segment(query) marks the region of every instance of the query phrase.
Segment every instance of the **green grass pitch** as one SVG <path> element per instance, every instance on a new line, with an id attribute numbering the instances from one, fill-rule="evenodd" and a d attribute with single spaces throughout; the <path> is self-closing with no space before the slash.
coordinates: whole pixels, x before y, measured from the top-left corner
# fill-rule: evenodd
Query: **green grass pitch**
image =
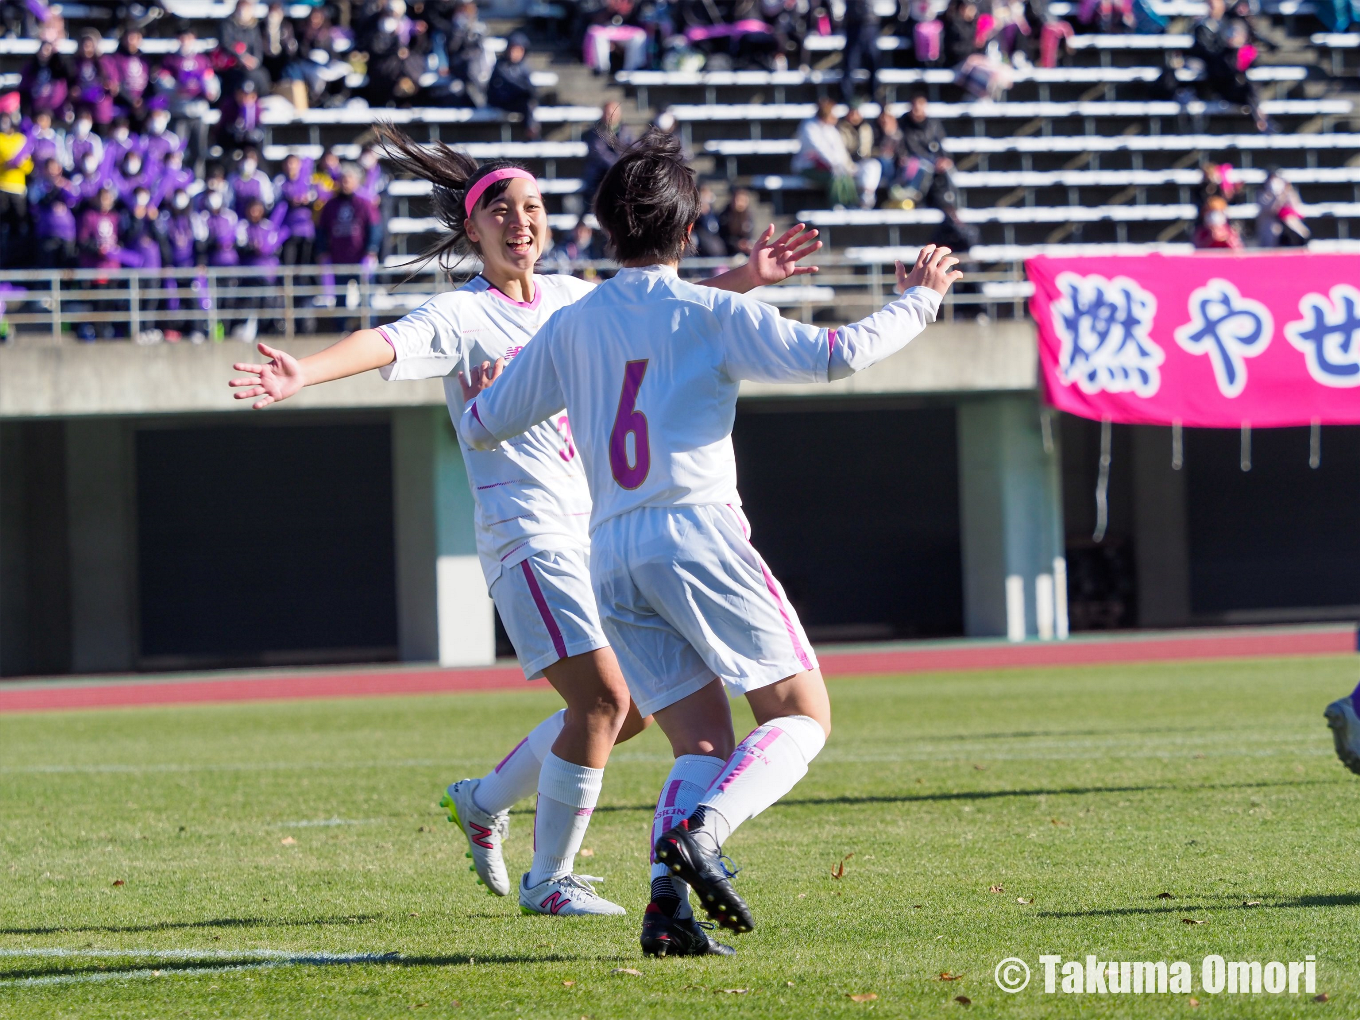
<path id="1" fill-rule="evenodd" d="M 733 959 L 643 960 L 636 935 L 647 896 L 646 841 L 654 799 L 669 760 L 655 729 L 616 751 L 579 870 L 607 877 L 601 890 L 627 906 L 627 918 L 585 921 L 521 916 L 515 900 L 489 897 L 468 872 L 461 838 L 436 805 L 444 784 L 491 766 L 556 700 L 542 692 L 55 713 L 0 717 L 0 1017 L 447 1017 L 604 1018 L 942 1016 L 1015 1017 L 1360 1016 L 1360 781 L 1336 762 L 1321 709 L 1356 682 L 1354 656 L 853 679 L 831 683 L 837 727 L 825 751 L 787 800 L 744 826 L 728 845 L 758 924 Z M 1045 952 L 1072 958 L 1191 961 L 1194 995 L 1045 995 L 1036 959 Z M 1312 995 L 1211 995 L 1199 990 L 1201 959 L 1212 952 L 1232 960 L 1289 961 L 1316 954 L 1320 1003 Z M 993 967 L 1010 956 L 1027 959 L 1037 977 L 1015 996 L 995 987 Z M 511 873 L 528 867 L 531 817 L 527 801 L 512 815 Z M 323 954 L 400 954 L 375 962 L 321 963 Z"/>

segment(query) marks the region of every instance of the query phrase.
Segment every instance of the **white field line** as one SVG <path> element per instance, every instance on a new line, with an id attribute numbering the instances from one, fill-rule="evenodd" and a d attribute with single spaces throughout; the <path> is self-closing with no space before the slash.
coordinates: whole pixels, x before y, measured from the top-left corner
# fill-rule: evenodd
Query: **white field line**
<path id="1" fill-rule="evenodd" d="M 399 959 L 399 953 L 366 953 L 348 954 L 327 952 L 299 953 L 276 950 L 118 950 L 42 948 L 34 949 L 0 950 L 0 958 L 116 958 L 200 962 L 223 961 L 226 965 L 163 970 L 148 968 L 75 974 L 58 974 L 0 980 L 0 987 L 25 987 L 201 975 L 296 966 L 319 966 L 386 963 Z"/>

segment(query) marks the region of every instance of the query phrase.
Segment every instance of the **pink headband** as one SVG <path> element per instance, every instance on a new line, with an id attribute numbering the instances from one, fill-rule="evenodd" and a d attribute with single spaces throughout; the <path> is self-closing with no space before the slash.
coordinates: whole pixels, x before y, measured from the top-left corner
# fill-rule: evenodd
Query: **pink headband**
<path id="1" fill-rule="evenodd" d="M 503 180 L 522 178 L 537 183 L 534 175 L 525 170 L 514 167 L 508 167 L 491 172 L 479 180 L 469 189 L 465 201 L 465 208 L 468 216 L 471 216 L 477 202 L 485 191 L 493 184 Z"/>

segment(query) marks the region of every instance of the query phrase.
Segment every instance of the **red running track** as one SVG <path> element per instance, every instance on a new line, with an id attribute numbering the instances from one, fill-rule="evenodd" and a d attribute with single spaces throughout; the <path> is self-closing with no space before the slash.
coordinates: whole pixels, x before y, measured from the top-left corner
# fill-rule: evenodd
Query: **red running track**
<path id="1" fill-rule="evenodd" d="M 1130 663 L 1346 654 L 1357 651 L 1357 627 L 1350 624 L 1329 626 L 1222 629 L 1077 638 L 1063 642 L 1029 642 L 961 641 L 822 652 L 819 656 L 824 674 L 828 677 Z M 108 682 L 60 680 L 0 683 L 0 713 L 198 703 L 318 698 L 340 698 L 520 689 L 526 684 L 516 666 L 461 669 L 382 668 L 237 675 L 189 679 L 134 678 Z"/>

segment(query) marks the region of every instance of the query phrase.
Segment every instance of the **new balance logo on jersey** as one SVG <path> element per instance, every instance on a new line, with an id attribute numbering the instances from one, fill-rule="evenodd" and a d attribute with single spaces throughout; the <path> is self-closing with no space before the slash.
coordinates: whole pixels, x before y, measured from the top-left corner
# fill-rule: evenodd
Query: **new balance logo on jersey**
<path id="1" fill-rule="evenodd" d="M 469 821 L 468 826 L 471 831 L 469 837 L 472 842 L 485 849 L 494 850 L 495 846 L 488 838 L 493 833 L 491 829 Z"/>
<path id="2" fill-rule="evenodd" d="M 553 915 L 556 915 L 571 902 L 570 898 L 563 895 L 562 891 L 556 890 L 540 903 L 540 907 L 545 911 Z"/>

